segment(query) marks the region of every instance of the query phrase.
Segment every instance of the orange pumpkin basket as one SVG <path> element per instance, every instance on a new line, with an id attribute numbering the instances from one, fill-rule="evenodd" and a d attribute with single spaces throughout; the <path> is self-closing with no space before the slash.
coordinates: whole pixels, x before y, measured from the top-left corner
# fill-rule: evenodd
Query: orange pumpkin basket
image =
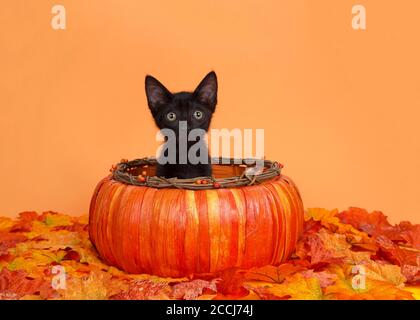
<path id="1" fill-rule="evenodd" d="M 217 159 L 217 164 L 213 164 L 213 177 L 201 177 L 193 179 L 167 179 L 155 176 L 156 160 L 152 158 L 144 158 L 131 161 L 123 160 L 112 168 L 112 173 L 98 183 L 91 200 L 89 216 L 89 231 L 91 240 L 101 257 L 108 263 L 130 273 L 144 273 L 168 277 L 182 277 L 197 274 L 215 273 L 227 269 L 236 267 L 245 269 L 267 265 L 278 265 L 289 258 L 302 231 L 304 210 L 301 197 L 297 188 L 291 179 L 281 173 L 282 166 L 274 162 L 264 160 L 264 169 L 252 172 L 249 159 Z"/>

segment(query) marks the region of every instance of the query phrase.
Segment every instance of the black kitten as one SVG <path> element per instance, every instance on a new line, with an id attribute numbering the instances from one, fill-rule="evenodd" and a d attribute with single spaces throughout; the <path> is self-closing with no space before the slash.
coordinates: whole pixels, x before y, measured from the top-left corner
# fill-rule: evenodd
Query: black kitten
<path id="1" fill-rule="evenodd" d="M 205 152 L 208 162 L 193 164 L 187 156 L 186 162 L 179 161 L 180 155 L 184 157 L 195 143 L 204 137 L 200 136 L 194 141 L 179 141 L 186 139 L 179 134 L 179 124 L 186 124 L 186 130 L 188 135 L 193 129 L 201 129 L 207 132 L 209 128 L 212 116 L 217 103 L 217 78 L 215 72 L 210 72 L 200 83 L 194 92 L 188 92 L 170 93 L 158 80 L 151 76 L 146 76 L 145 83 L 146 93 L 149 107 L 156 123 L 159 129 L 172 129 L 176 136 L 176 163 L 158 164 L 157 167 L 156 175 L 168 178 L 174 177 L 183 178 L 191 178 L 203 176 L 211 176 L 212 172 L 208 152 L 207 145 L 196 152 L 198 156 L 201 152 Z M 187 146 L 186 150 L 179 150 L 180 142 Z"/>

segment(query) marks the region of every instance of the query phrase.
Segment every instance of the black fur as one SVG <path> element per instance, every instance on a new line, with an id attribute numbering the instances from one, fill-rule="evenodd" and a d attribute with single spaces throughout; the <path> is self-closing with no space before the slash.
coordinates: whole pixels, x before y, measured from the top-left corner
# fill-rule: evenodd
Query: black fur
<path id="1" fill-rule="evenodd" d="M 162 84 L 152 76 L 146 76 L 145 85 L 148 104 L 156 124 L 159 129 L 172 129 L 176 133 L 177 145 L 179 145 L 178 125 L 180 121 L 186 121 L 188 134 L 192 129 L 199 128 L 208 131 L 213 113 L 217 103 L 217 78 L 215 72 L 210 72 L 200 83 L 194 92 L 186 92 L 172 93 Z M 174 177 L 183 178 L 191 178 L 203 176 L 211 176 L 212 173 L 210 161 L 206 164 L 191 164 L 188 159 L 186 164 L 179 164 L 179 151 L 177 148 L 176 157 L 178 163 L 174 164 L 157 165 L 157 170 L 156 175 L 168 178 Z M 167 118 L 169 113 L 175 113 L 176 120 L 171 121 Z M 197 111 L 201 112 L 201 119 L 197 119 L 194 115 Z M 187 144 L 187 151 L 195 142 L 190 140 Z"/>

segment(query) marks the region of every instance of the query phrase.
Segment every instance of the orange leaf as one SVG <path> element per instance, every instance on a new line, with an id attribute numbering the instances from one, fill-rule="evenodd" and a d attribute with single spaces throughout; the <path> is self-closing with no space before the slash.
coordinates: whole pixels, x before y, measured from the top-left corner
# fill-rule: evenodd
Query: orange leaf
<path id="1" fill-rule="evenodd" d="M 27 273 L 21 270 L 15 271 L 10 271 L 4 267 L 0 273 L 0 292 L 5 293 L 9 293 L 15 300 L 25 295 L 30 295 L 35 294 L 43 296 L 45 298 L 50 297 L 53 291 L 50 283 L 42 279 L 36 279 L 29 277 Z"/>

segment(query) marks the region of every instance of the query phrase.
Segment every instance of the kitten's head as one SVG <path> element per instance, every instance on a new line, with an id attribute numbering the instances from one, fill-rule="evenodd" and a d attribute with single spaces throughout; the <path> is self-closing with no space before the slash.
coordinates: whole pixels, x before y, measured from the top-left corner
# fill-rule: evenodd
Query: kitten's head
<path id="1" fill-rule="evenodd" d="M 194 92 L 186 92 L 172 93 L 162 84 L 152 76 L 146 76 L 145 83 L 146 93 L 149 107 L 159 129 L 169 128 L 178 132 L 178 127 L 179 121 L 186 121 L 189 131 L 193 129 L 202 129 L 207 131 L 209 127 L 213 113 L 217 103 L 217 78 L 215 72 L 212 71 L 202 80 Z"/>

